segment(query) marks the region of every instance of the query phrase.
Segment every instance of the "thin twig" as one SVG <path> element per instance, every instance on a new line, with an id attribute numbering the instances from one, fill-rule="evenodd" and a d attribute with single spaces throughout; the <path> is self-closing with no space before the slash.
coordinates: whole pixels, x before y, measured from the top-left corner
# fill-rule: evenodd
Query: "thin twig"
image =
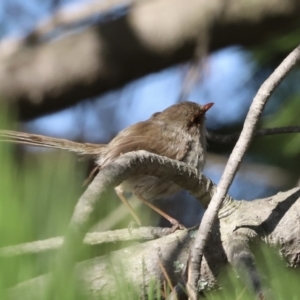
<path id="1" fill-rule="evenodd" d="M 296 49 L 292 51 L 272 74 L 263 84 L 258 91 L 251 105 L 244 124 L 244 127 L 237 143 L 231 154 L 215 193 L 212 198 L 207 210 L 204 215 L 196 238 L 194 246 L 191 250 L 191 255 L 188 274 L 189 274 L 187 286 L 189 297 L 189 299 L 196 300 L 198 297 L 197 288 L 197 284 L 200 278 L 200 269 L 203 255 L 204 247 L 208 238 L 213 223 L 222 204 L 222 202 L 232 182 L 245 153 L 250 144 L 255 127 L 266 103 L 275 89 L 292 69 L 300 59 L 300 44 Z"/>
<path id="2" fill-rule="evenodd" d="M 254 131 L 253 136 L 254 137 L 261 137 L 280 134 L 299 133 L 300 133 L 300 126 L 289 126 L 285 127 L 281 127 L 271 128 L 262 129 Z M 240 135 L 240 133 L 236 133 L 225 135 L 215 133 L 211 132 L 208 132 L 207 139 L 211 141 L 224 144 L 228 144 L 235 143 L 238 139 Z"/>
<path id="3" fill-rule="evenodd" d="M 111 243 L 127 241 L 140 240 L 152 240 L 164 236 L 169 233 L 169 228 L 153 227 L 141 227 L 139 228 L 128 229 L 124 229 L 102 232 L 97 232 L 87 233 L 84 239 L 84 244 L 89 245 L 99 245 L 105 243 Z M 17 245 L 0 248 L 0 257 L 8 257 L 20 255 L 31 254 L 36 254 L 43 253 L 47 251 L 55 250 L 61 247 L 63 243 L 63 237 L 56 237 L 49 239 L 31 242 Z"/>
<path id="4" fill-rule="evenodd" d="M 161 260 L 158 260 L 158 263 L 161 271 L 165 278 L 167 282 L 169 287 L 171 290 L 172 291 L 174 290 L 174 286 L 172 284 L 170 277 L 167 272 L 167 271 L 163 264 Z M 167 289 L 166 291 L 166 296 L 167 294 Z M 177 298 L 176 300 L 178 300 Z"/>
<path id="5" fill-rule="evenodd" d="M 210 44 L 210 37 L 214 28 L 217 23 L 217 20 L 220 20 L 223 15 L 224 14 L 227 2 L 228 1 L 224 0 L 220 4 L 219 8 L 210 16 L 210 20 L 207 24 L 208 31 L 201 33 L 199 31 L 198 39 L 196 40 L 196 44 L 193 56 L 191 60 L 184 78 L 183 81 L 179 97 L 178 98 L 178 102 L 185 101 L 188 97 L 190 93 L 197 83 L 198 82 L 203 79 L 208 55 L 208 51 Z"/>

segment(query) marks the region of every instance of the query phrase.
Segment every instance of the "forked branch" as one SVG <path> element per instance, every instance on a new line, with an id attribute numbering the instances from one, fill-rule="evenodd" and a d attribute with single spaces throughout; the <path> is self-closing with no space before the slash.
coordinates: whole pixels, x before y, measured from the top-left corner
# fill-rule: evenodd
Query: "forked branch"
<path id="1" fill-rule="evenodd" d="M 275 89 L 286 76 L 300 60 L 300 44 L 296 49 L 291 52 L 271 75 L 261 86 L 253 100 L 246 118 L 243 129 L 237 143 L 230 156 L 215 193 L 201 222 L 194 246 L 191 251 L 191 256 L 190 260 L 188 286 L 190 299 L 195 300 L 198 298 L 197 291 L 197 284 L 200 278 L 200 271 L 204 248 L 213 223 L 217 216 L 219 210 L 241 162 L 244 155 L 250 144 L 256 125 L 265 105 Z"/>

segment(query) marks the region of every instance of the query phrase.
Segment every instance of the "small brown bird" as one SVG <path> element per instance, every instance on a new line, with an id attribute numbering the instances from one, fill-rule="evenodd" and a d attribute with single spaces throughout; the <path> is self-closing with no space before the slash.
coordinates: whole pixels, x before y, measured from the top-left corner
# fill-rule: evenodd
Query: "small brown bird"
<path id="1" fill-rule="evenodd" d="M 196 103 L 187 101 L 171 106 L 163 111 L 155 113 L 148 120 L 134 124 L 123 130 L 108 144 L 98 144 L 78 143 L 62 139 L 5 130 L 0 130 L 0 141 L 5 141 L 52 148 L 62 149 L 85 155 L 95 155 L 97 158 L 96 162 L 97 166 L 96 168 L 100 170 L 122 154 L 133 151 L 143 150 L 173 159 L 181 161 L 193 166 L 201 171 L 205 165 L 206 149 L 206 140 L 205 113 L 213 104 L 212 102 L 202 106 Z M 140 220 L 135 213 L 123 195 L 124 192 L 131 192 L 139 199 L 168 220 L 173 225 L 172 230 L 183 227 L 179 222 L 162 211 L 149 202 L 153 200 L 167 197 L 181 190 L 179 186 L 171 182 L 160 179 L 153 176 L 146 175 L 144 176 L 132 176 L 115 188 L 116 192 L 120 198 L 127 206 L 138 223 L 141 224 Z"/>

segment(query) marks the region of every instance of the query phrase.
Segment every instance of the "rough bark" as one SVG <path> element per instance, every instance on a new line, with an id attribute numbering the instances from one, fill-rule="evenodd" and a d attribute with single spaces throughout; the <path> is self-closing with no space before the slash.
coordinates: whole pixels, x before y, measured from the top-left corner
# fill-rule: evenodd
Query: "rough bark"
<path id="1" fill-rule="evenodd" d="M 214 226 L 204 252 L 204 259 L 201 268 L 201 289 L 206 290 L 216 287 L 218 283 L 218 276 L 220 272 L 229 261 L 233 266 L 238 259 L 238 251 L 232 251 L 232 244 L 244 244 L 244 251 L 252 241 L 261 240 L 273 247 L 278 247 L 280 253 L 287 261 L 290 267 L 299 267 L 300 246 L 299 242 L 300 230 L 299 222 L 300 200 L 300 188 L 295 188 L 286 192 L 282 192 L 268 198 L 251 201 L 239 201 L 234 211 L 224 217 L 219 217 L 219 222 Z M 77 264 L 76 271 L 80 277 L 87 294 L 93 299 L 101 295 L 112 295 L 117 292 L 119 283 L 116 274 L 120 274 L 139 291 L 147 287 L 151 278 L 155 278 L 160 282 L 165 280 L 160 264 L 165 267 L 174 285 L 181 279 L 185 269 L 190 247 L 192 243 L 195 232 L 191 231 L 180 231 L 168 236 L 144 243 L 136 245 L 114 252 L 108 256 L 99 257 Z M 27 293 L 37 297 L 43 294 L 45 284 L 50 278 L 46 275 L 18 285 L 11 290 L 12 299 L 24 298 Z"/>
<path id="2" fill-rule="evenodd" d="M 111 89 L 119 87 L 132 80 L 147 74 L 187 60 L 193 57 L 196 45 L 207 40 L 208 35 L 210 42 L 210 51 L 234 44 L 238 44 L 246 46 L 254 46 L 265 42 L 276 35 L 289 33 L 299 27 L 300 0 L 244 1 L 227 0 L 224 8 L 222 0 L 207 1 L 191 0 L 187 6 L 185 0 L 158 0 L 144 3 L 132 7 L 127 15 L 111 21 L 88 28 L 80 32 L 49 43 L 27 46 L 20 49 L 10 56 L 0 57 L 0 100 L 10 103 L 15 103 L 19 109 L 20 118 L 29 119 L 67 107 L 84 99 L 96 96 Z"/>

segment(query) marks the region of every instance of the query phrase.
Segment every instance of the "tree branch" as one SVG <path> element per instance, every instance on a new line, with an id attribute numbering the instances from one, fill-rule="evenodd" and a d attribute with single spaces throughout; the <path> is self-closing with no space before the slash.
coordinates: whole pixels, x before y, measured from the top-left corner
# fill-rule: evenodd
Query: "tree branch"
<path id="1" fill-rule="evenodd" d="M 200 276 L 200 269 L 204 247 L 210 233 L 212 225 L 217 216 L 219 208 L 221 207 L 223 200 L 232 182 L 245 153 L 250 144 L 255 127 L 266 103 L 275 89 L 297 63 L 300 59 L 300 44 L 295 50 L 291 52 L 271 75 L 262 85 L 255 96 L 251 105 L 245 121 L 244 126 L 239 139 L 229 158 L 228 162 L 226 166 L 215 193 L 212 198 L 207 210 L 204 215 L 195 241 L 195 244 L 191 251 L 191 256 L 189 268 L 189 277 L 188 281 L 189 297 L 196 300 L 198 298 L 197 293 L 197 286 Z"/>
<path id="2" fill-rule="evenodd" d="M 184 0 L 153 0 L 132 7 L 127 14 L 111 21 L 93 26 L 69 36 L 47 43 L 23 47 L 10 56 L 0 57 L 0 101 L 16 104 L 19 109 L 19 115 L 21 119 L 26 120 L 65 108 L 87 98 L 95 97 L 107 91 L 121 86 L 130 81 L 150 73 L 155 72 L 172 65 L 192 59 L 199 37 L 210 35 L 210 51 L 234 44 L 246 46 L 253 46 L 265 41 L 274 34 L 283 34 L 299 28 L 300 0 L 292 0 L 286 1 L 276 0 L 268 1 L 228 0 L 220 18 L 214 18 L 219 14 L 223 1 L 219 0 L 209 1 L 190 0 L 188 6 Z M 212 32 L 208 31 L 213 28 Z"/>
<path id="3" fill-rule="evenodd" d="M 270 128 L 255 130 L 253 134 L 253 137 L 261 137 L 280 134 L 300 133 L 300 126 L 289 126 L 285 127 L 280 127 Z M 212 132 L 208 132 L 207 139 L 211 141 L 224 144 L 228 144 L 235 143 L 238 139 L 240 135 L 240 133 L 236 133 L 225 135 L 219 134 Z"/>
<path id="4" fill-rule="evenodd" d="M 105 243 L 113 243 L 122 241 L 147 240 L 151 240 L 159 238 L 164 236 L 169 233 L 169 228 L 153 227 L 139 227 L 141 228 L 124 229 L 109 231 L 101 232 L 97 232 L 87 233 L 83 241 L 84 244 L 89 245 L 99 245 Z M 5 257 L 9 257 L 13 256 L 37 253 L 42 253 L 46 251 L 55 250 L 61 247 L 63 243 L 64 239 L 63 237 L 57 237 L 44 240 L 31 242 L 8 247 L 0 248 L 0 256 Z"/>
<path id="5" fill-rule="evenodd" d="M 283 255 L 287 257 L 289 264 L 293 266 L 299 265 L 298 255 L 299 251 L 298 237 L 300 233 L 297 224 L 298 214 L 300 203 L 300 193 L 299 188 L 267 198 L 250 201 L 235 201 L 228 196 L 219 213 L 219 221 L 212 229 L 213 233 L 210 237 L 205 249 L 205 259 L 201 266 L 202 282 L 201 289 L 214 287 L 217 282 L 217 275 L 228 260 L 245 275 L 250 287 L 256 287 L 258 279 L 254 263 L 246 264 L 244 258 L 246 254 L 247 262 L 253 258 L 250 252 L 246 253 L 248 243 L 257 236 L 262 237 L 268 244 L 279 245 Z M 57 269 L 52 278 L 65 288 L 73 274 L 73 266 L 82 247 L 82 242 L 81 238 L 92 221 L 92 216 L 96 207 L 105 196 L 108 188 L 117 185 L 131 175 L 144 174 L 153 175 L 171 180 L 193 192 L 196 197 L 206 202 L 216 190 L 215 186 L 204 176 L 198 174 L 197 170 L 182 163 L 142 151 L 123 154 L 100 172 L 77 204 L 65 241 L 61 250 L 58 265 L 62 269 Z M 182 280 L 183 273 L 194 234 L 186 231 L 182 231 L 153 242 L 148 242 L 109 254 L 112 261 L 117 262 L 111 269 L 108 265 L 109 261 L 106 256 L 89 261 L 85 267 L 78 269 L 78 274 L 83 281 L 87 292 L 96 295 L 104 295 L 111 292 L 115 293 L 117 288 L 116 278 L 107 270 L 112 269 L 116 270 L 121 265 L 126 271 L 124 281 L 128 281 L 138 288 L 147 288 L 152 278 L 156 278 L 159 282 L 163 282 L 164 278 L 163 272 L 159 267 L 159 262 L 165 267 L 172 283 L 177 283 Z M 35 287 L 33 293 L 40 293 L 45 287 L 45 277 L 31 282 Z M 28 283 L 14 289 L 13 293 L 24 292 Z M 146 277 L 140 273 L 135 270 L 140 270 L 145 273 Z"/>
<path id="6" fill-rule="evenodd" d="M 71 272 L 82 247 L 82 243 L 84 236 L 94 221 L 95 213 L 100 202 L 101 198 L 105 198 L 107 190 L 118 185 L 132 175 L 145 175 L 149 174 L 172 181 L 192 193 L 206 207 L 211 198 L 212 193 L 214 193 L 214 184 L 202 174 L 199 174 L 197 169 L 178 161 L 173 160 L 144 151 L 137 151 L 124 154 L 102 169 L 97 175 L 77 203 L 66 234 L 63 245 L 59 252 L 54 275 L 53 278 L 56 289 L 52 289 L 53 292 L 59 287 L 63 288 L 62 282 L 66 283 L 66 278 L 72 279 L 69 276 Z M 230 203 L 234 201 L 228 195 L 226 204 L 224 208 L 224 214 L 228 213 L 231 209 Z"/>
<path id="7" fill-rule="evenodd" d="M 122 7 L 128 9 L 134 5 L 145 3 L 145 2 L 149 0 L 111 0 L 101 1 L 94 0 L 83 3 L 85 4 L 70 5 L 62 8 L 56 11 L 53 15 L 46 19 L 41 21 L 31 33 L 27 35 L 24 40 L 25 44 L 30 44 L 40 42 L 48 35 L 64 27 L 70 28 L 78 23 L 85 21 L 97 15 L 114 14 L 114 9 L 119 9 Z M 1 44 L 0 47 L 1 50 Z"/>
<path id="8" fill-rule="evenodd" d="M 251 261 L 251 252 L 246 252 L 250 241 L 254 240 L 257 246 L 257 240 L 263 241 L 274 248 L 279 249 L 281 256 L 286 258 L 288 265 L 294 268 L 300 266 L 299 256 L 300 246 L 299 242 L 300 230 L 298 223 L 300 207 L 300 188 L 295 188 L 288 191 L 279 193 L 267 198 L 250 201 L 239 201 L 239 206 L 230 214 L 219 218 L 219 222 L 214 224 L 209 240 L 205 248 L 204 260 L 201 266 L 201 291 L 209 290 L 218 287 L 218 276 L 229 262 L 242 272 L 250 287 L 257 280 L 255 267 Z M 160 267 L 159 262 L 165 267 L 173 285 L 182 282 L 190 248 L 194 243 L 195 231 L 183 230 L 156 240 L 134 245 L 84 262 L 78 263 L 75 270 L 77 278 L 81 279 L 80 285 L 92 299 L 99 298 L 106 298 L 109 294 L 111 298 L 120 299 L 118 292 L 120 280 L 124 283 L 132 285 L 141 295 L 143 290 L 147 289 L 154 279 L 158 281 L 158 287 L 165 279 Z M 9 292 L 11 299 L 24 299 L 24 295 L 30 294 L 32 299 L 41 299 L 49 280 L 49 275 L 32 279 L 13 288 Z M 73 274 L 73 270 L 64 278 L 62 285 Z M 70 254 L 76 249 L 71 249 Z"/>

